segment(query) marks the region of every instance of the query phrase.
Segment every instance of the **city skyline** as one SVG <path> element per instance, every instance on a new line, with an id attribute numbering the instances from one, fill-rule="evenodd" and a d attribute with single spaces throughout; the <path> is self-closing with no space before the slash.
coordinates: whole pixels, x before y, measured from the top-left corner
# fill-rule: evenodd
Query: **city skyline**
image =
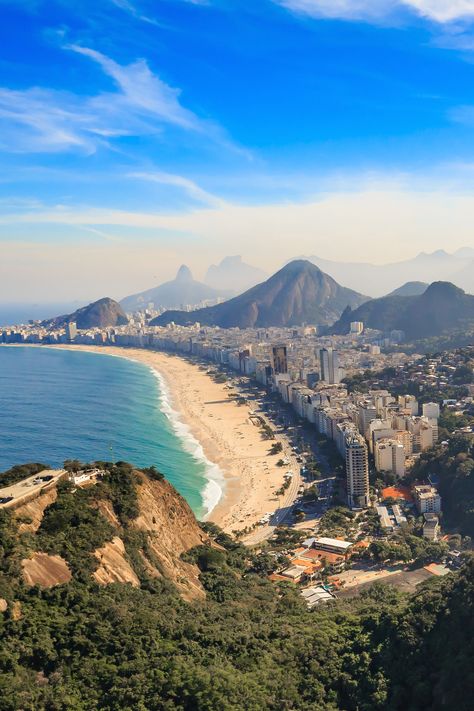
<path id="1" fill-rule="evenodd" d="M 0 109 L 2 179 L 0 183 L 1 301 L 86 299 L 108 294 L 118 298 L 169 279 L 181 263 L 187 263 L 200 279 L 208 266 L 231 254 L 243 254 L 244 260 L 273 273 L 287 260 L 307 254 L 340 261 L 386 263 L 441 249 L 451 252 L 473 244 L 470 224 L 474 213 L 472 136 L 474 111 L 472 41 L 474 2 L 431 0 L 329 2 L 325 0 L 260 1 L 247 8 L 243 2 L 189 2 L 170 0 L 155 8 L 153 3 L 110 0 L 98 8 L 89 2 L 2 2 Z"/>

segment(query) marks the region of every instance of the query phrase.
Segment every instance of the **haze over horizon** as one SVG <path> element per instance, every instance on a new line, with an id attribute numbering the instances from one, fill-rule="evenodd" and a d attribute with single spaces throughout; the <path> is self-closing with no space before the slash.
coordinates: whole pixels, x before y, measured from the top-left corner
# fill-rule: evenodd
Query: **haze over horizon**
<path id="1" fill-rule="evenodd" d="M 2 178 L 0 182 L 0 302 L 91 300 L 107 294 L 118 299 L 169 280 L 184 262 L 201 281 L 209 265 L 228 255 L 242 254 L 244 261 L 271 274 L 291 258 L 313 255 L 326 260 L 383 264 L 413 258 L 419 253 L 472 247 L 474 130 L 474 3 L 470 0 L 261 0 L 251 6 L 239 0 L 169 0 L 159 5 L 145 0 L 56 2 L 2 0 L 0 108 Z"/>

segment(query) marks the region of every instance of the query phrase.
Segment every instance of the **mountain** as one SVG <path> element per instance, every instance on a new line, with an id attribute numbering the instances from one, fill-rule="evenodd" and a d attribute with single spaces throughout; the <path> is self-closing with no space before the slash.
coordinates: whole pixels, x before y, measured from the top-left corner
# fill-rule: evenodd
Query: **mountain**
<path id="1" fill-rule="evenodd" d="M 411 259 L 380 265 L 367 263 L 331 261 L 313 255 L 306 258 L 338 281 L 355 290 L 366 293 L 374 297 L 382 296 L 395 289 L 400 285 L 408 281 L 419 281 L 430 283 L 437 281 L 449 281 L 470 293 L 474 293 L 474 271 L 472 267 L 474 260 L 474 249 L 466 247 L 451 254 L 443 250 L 438 250 L 432 253 L 423 252 Z"/>
<path id="2" fill-rule="evenodd" d="M 128 323 L 128 319 L 119 303 L 110 298 L 106 297 L 81 308 L 70 314 L 59 316 L 42 322 L 42 325 L 53 328 L 59 328 L 70 322 L 75 322 L 79 329 L 100 328 L 104 328 L 124 325 Z"/>
<path id="3" fill-rule="evenodd" d="M 410 281 L 412 282 L 407 282 L 386 296 L 417 296 L 422 294 L 425 292 L 429 285 L 428 283 L 417 281 Z"/>
<path id="4" fill-rule="evenodd" d="M 384 331 L 401 330 L 405 332 L 407 341 L 439 336 L 474 326 L 474 296 L 466 294 L 463 290 L 448 282 L 433 282 L 422 295 L 415 296 L 395 296 L 391 295 L 369 301 L 355 310 L 347 309 L 340 318 L 327 332 L 338 334 L 348 333 L 350 321 L 363 321 L 366 327 Z"/>
<path id="5" fill-rule="evenodd" d="M 178 271 L 175 279 L 150 289 L 124 298 L 120 302 L 125 311 L 132 312 L 146 308 L 149 303 L 153 304 L 155 308 L 180 308 L 185 305 L 195 305 L 208 300 L 215 300 L 219 297 L 229 295 L 231 290 L 227 289 L 226 291 L 215 289 L 207 285 L 194 280 L 191 271 L 186 265 L 182 265 Z"/>
<path id="6" fill-rule="evenodd" d="M 205 278 L 205 283 L 214 288 L 220 290 L 229 290 L 238 295 L 266 279 L 269 275 L 261 269 L 244 263 L 241 256 L 227 256 L 217 265 L 211 265 L 208 269 Z"/>
<path id="7" fill-rule="evenodd" d="M 295 326 L 305 324 L 329 324 L 334 318 L 338 318 L 346 306 L 357 307 L 368 298 L 343 287 L 308 261 L 298 260 L 288 264 L 266 281 L 230 300 L 215 306 L 190 312 L 168 311 L 152 321 L 152 325 L 164 325 L 174 322 L 180 325 L 186 325 L 198 322 L 204 325 L 247 328 L 277 326 Z"/>

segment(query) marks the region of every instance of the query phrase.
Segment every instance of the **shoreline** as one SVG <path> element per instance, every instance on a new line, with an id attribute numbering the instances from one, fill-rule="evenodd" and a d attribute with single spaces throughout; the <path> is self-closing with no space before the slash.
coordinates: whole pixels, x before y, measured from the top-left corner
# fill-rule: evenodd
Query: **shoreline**
<path id="1" fill-rule="evenodd" d="M 276 492 L 282 485 L 284 472 L 291 467 L 295 473 L 294 486 L 299 480 L 299 468 L 289 450 L 279 455 L 269 455 L 272 440 L 264 440 L 259 427 L 252 422 L 250 404 L 238 405 L 235 399 L 230 399 L 228 386 L 214 381 L 202 368 L 177 355 L 143 349 L 105 346 L 55 344 L 41 347 L 89 352 L 119 357 L 147 365 L 160 384 L 160 408 L 168 418 L 176 434 L 189 452 L 205 462 L 208 483 L 202 492 L 203 506 L 210 508 L 204 519 L 218 524 L 225 532 L 230 533 L 250 528 L 266 514 L 273 513 L 281 506 Z M 288 467 L 277 467 L 276 462 L 285 455 L 292 461 Z M 194 444 L 189 446 L 189 434 Z M 220 488 L 218 501 L 216 488 Z"/>

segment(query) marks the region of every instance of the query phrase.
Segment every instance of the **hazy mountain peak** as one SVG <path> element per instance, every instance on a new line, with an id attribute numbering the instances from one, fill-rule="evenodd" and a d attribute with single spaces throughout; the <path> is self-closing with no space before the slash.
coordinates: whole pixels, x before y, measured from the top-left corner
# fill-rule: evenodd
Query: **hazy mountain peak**
<path id="1" fill-rule="evenodd" d="M 425 292 L 429 285 L 428 283 L 419 281 L 410 281 L 403 284 L 403 285 L 386 295 L 389 296 L 411 296 L 420 295 Z"/>
<path id="2" fill-rule="evenodd" d="M 306 260 L 294 260 L 282 268 L 267 280 L 251 288 L 239 296 L 215 306 L 190 312 L 169 311 L 154 320 L 152 325 L 166 325 L 172 321 L 182 325 L 199 322 L 204 325 L 245 328 L 279 326 L 295 326 L 305 324 L 326 324 L 339 317 L 347 305 L 357 307 L 368 299 L 364 296 L 341 286 L 332 278 L 322 272 L 317 266 Z"/>
<path id="3" fill-rule="evenodd" d="M 217 289 L 223 290 L 223 289 L 232 291 L 238 294 L 265 280 L 268 276 L 266 272 L 261 269 L 245 263 L 240 255 L 225 256 L 218 265 L 212 264 L 208 269 L 205 278 L 205 283 Z"/>
<path id="4" fill-rule="evenodd" d="M 177 273 L 176 277 L 176 281 L 191 281 L 193 280 L 193 276 L 191 271 L 188 266 L 184 265 L 181 265 Z"/>

